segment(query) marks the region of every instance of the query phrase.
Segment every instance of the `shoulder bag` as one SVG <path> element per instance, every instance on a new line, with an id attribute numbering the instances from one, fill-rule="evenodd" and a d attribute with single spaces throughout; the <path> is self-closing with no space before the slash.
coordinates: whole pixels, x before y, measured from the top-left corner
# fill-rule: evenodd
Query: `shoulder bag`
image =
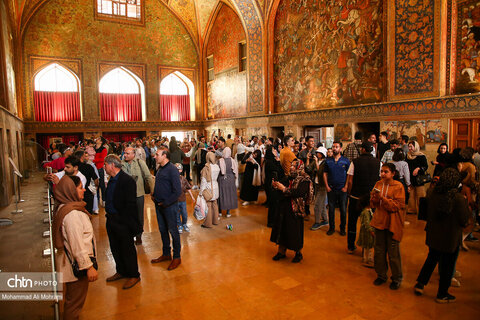
<path id="1" fill-rule="evenodd" d="M 64 247 L 65 253 L 72 267 L 72 269 L 73 273 L 76 278 L 81 278 L 87 276 L 87 269 L 80 270 L 78 264 L 76 260 L 71 258 L 67 249 L 65 245 Z M 98 270 L 98 266 L 96 258 L 95 243 L 94 245 L 93 237 L 92 240 L 92 244 L 94 257 L 89 257 L 93 264 L 93 267 L 97 270 Z"/>

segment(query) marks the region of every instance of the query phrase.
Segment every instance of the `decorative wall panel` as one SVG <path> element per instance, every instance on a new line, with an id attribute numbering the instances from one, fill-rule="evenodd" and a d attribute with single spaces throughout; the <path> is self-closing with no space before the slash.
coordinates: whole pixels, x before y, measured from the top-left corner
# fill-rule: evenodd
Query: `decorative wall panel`
<path id="1" fill-rule="evenodd" d="M 191 30 L 194 36 L 198 40 L 198 30 L 196 14 L 194 1 L 190 0 L 170 0 L 169 3 L 170 7 L 176 11 L 184 20 L 188 26 Z"/>
<path id="2" fill-rule="evenodd" d="M 247 30 L 247 34 L 248 44 L 247 43 L 248 55 L 247 63 L 248 65 L 248 112 L 262 112 L 264 109 L 264 86 L 262 44 L 262 24 L 254 5 L 253 0 L 231 0 L 236 3 L 246 26 Z"/>
<path id="3" fill-rule="evenodd" d="M 344 5 L 336 1 L 310 1 L 282 0 L 279 5 L 275 21 L 274 42 L 274 101 L 276 113 L 297 110 L 309 110 L 340 105 L 349 105 L 382 101 L 384 97 L 384 85 L 385 77 L 383 39 L 383 2 L 379 0 L 366 1 L 360 0 L 353 0 Z"/>
<path id="4" fill-rule="evenodd" d="M 458 4 L 457 11 L 458 16 L 457 21 L 457 53 L 456 90 L 456 94 L 480 92 L 480 58 L 478 53 L 480 45 L 480 1 L 476 1 L 469 1 Z"/>
<path id="5" fill-rule="evenodd" d="M 216 19 L 209 35 L 207 47 L 207 56 L 213 55 L 215 78 L 213 81 L 207 83 L 207 112 L 208 118 L 220 118 L 244 116 L 247 112 L 247 81 L 246 72 L 239 73 L 238 69 L 239 59 L 239 42 L 245 41 L 246 37 L 242 24 L 238 16 L 231 8 L 226 5 L 222 5 L 217 15 Z"/>
<path id="6" fill-rule="evenodd" d="M 127 62 L 146 65 L 146 86 L 147 119 L 158 119 L 158 91 L 157 64 L 193 68 L 197 68 L 198 58 L 195 47 L 190 35 L 182 24 L 161 1 L 146 1 L 145 20 L 145 27 L 133 26 L 111 22 L 99 21 L 94 21 L 94 1 L 84 1 L 50 0 L 41 7 L 32 18 L 24 37 L 24 60 L 28 61 L 27 57 L 31 55 L 38 55 L 65 58 L 77 58 L 82 59 L 83 72 L 84 76 L 82 86 L 84 93 L 84 120 L 98 120 L 100 116 L 98 105 L 98 86 L 96 74 L 98 61 L 108 61 L 118 63 Z M 26 119 L 33 119 L 30 83 L 31 76 L 28 72 L 29 68 L 27 64 L 24 69 L 26 88 Z"/>
<path id="7" fill-rule="evenodd" d="M 238 16 L 231 8 L 226 5 L 223 5 L 219 11 L 209 36 L 207 47 L 207 57 L 213 54 L 214 62 L 214 67 L 215 73 L 219 73 L 237 66 L 238 69 L 239 53 L 238 43 L 246 40 L 246 37 L 243 26 Z"/>
<path id="8" fill-rule="evenodd" d="M 237 68 L 216 75 L 215 80 L 210 82 L 207 85 L 208 99 L 208 118 L 224 118 L 245 116 L 247 113 L 247 103 L 246 74 L 245 72 L 239 73 Z"/>
<path id="9" fill-rule="evenodd" d="M 6 82 L 5 87 L 6 90 L 5 95 L 1 101 L 6 101 L 7 105 L 3 105 L 5 107 L 15 114 L 17 113 L 16 87 L 15 82 L 14 59 L 13 32 L 12 27 L 9 22 L 11 21 L 7 15 L 7 8 L 4 1 L 0 3 L 1 6 L 0 11 L 0 21 L 1 25 L 0 29 L 2 33 L 0 36 L 2 43 L 0 44 L 2 47 L 0 50 L 3 50 L 3 55 L 0 55 L 5 61 L 0 61 L 5 69 L 6 76 L 4 78 Z"/>
<path id="10" fill-rule="evenodd" d="M 217 2 L 217 0 L 195 0 L 196 2 L 196 8 L 199 21 L 199 32 L 202 37 L 205 35 L 207 24 Z"/>
<path id="11" fill-rule="evenodd" d="M 440 12 L 441 8 L 440 0 L 425 0 L 421 1 L 401 0 L 389 1 L 389 34 L 391 46 L 390 51 L 393 56 L 389 58 L 390 86 L 390 98 L 399 99 L 434 96 L 439 94 L 439 71 Z"/>

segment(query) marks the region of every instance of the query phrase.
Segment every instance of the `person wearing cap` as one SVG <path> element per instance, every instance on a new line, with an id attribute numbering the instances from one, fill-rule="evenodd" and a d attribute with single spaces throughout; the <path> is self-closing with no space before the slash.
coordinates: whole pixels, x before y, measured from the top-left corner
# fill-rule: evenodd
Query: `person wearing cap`
<path id="1" fill-rule="evenodd" d="M 352 254 L 356 248 L 355 243 L 356 237 L 357 221 L 362 209 L 359 205 L 359 200 L 361 197 L 370 193 L 375 184 L 379 179 L 381 167 L 381 162 L 372 155 L 373 146 L 371 142 L 367 141 L 362 143 L 360 149 L 361 153 L 360 156 L 352 161 L 347 172 L 348 177 L 347 179 L 349 199 L 348 214 L 348 222 L 347 227 L 348 235 L 347 239 L 348 249 L 348 253 Z"/>
<path id="2" fill-rule="evenodd" d="M 326 208 L 327 194 L 325 183 L 323 176 L 325 164 L 325 160 L 327 153 L 327 148 L 321 146 L 315 150 L 314 162 L 316 171 L 312 180 L 314 182 L 315 190 L 315 203 L 314 208 L 315 218 L 315 222 L 309 230 L 315 231 L 328 224 L 328 216 Z"/>

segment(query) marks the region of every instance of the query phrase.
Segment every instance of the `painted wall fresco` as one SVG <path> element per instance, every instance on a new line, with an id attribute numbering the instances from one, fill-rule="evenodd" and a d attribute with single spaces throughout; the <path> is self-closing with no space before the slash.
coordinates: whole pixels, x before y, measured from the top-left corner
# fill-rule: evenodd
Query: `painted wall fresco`
<path id="1" fill-rule="evenodd" d="M 419 120 L 417 121 L 385 121 L 381 129 L 382 131 L 386 131 L 391 139 L 400 139 L 401 135 L 406 135 L 412 140 L 416 140 L 419 144 L 421 149 L 425 149 L 426 141 L 426 120 Z"/>
<path id="2" fill-rule="evenodd" d="M 10 20 L 7 14 L 7 8 L 4 2 L 2 1 L 0 9 L 1 30 L 2 34 L 0 37 L 3 43 L 0 44 L 2 47 L 4 53 L 4 57 L 5 61 L 0 63 L 4 63 L 4 66 L 6 75 L 5 79 L 7 92 L 4 95 L 0 101 L 5 101 L 7 105 L 3 106 L 8 109 L 13 113 L 17 113 L 16 86 L 15 82 L 14 59 L 14 53 L 12 27 L 9 22 Z"/>
<path id="3" fill-rule="evenodd" d="M 245 72 L 239 73 L 237 68 L 215 75 L 215 80 L 210 82 L 207 84 L 208 118 L 219 118 L 238 117 L 247 115 L 247 81 Z"/>
<path id="4" fill-rule="evenodd" d="M 202 37 L 205 35 L 207 23 L 215 7 L 217 0 L 196 0 L 196 6 L 197 14 L 199 22 L 199 32 Z"/>
<path id="5" fill-rule="evenodd" d="M 448 123 L 445 123 L 445 120 L 427 120 L 426 123 L 426 143 L 447 143 L 448 133 L 447 134 L 448 127 Z"/>
<path id="6" fill-rule="evenodd" d="M 260 18 L 255 9 L 254 0 L 231 0 L 235 1 L 246 26 L 247 31 L 248 45 L 248 109 L 249 112 L 262 112 L 264 109 L 264 93 L 263 74 L 262 35 L 262 27 Z"/>
<path id="7" fill-rule="evenodd" d="M 169 0 L 169 6 L 177 12 L 184 20 L 197 39 L 198 39 L 198 30 L 195 6 L 194 2 L 191 0 Z"/>
<path id="8" fill-rule="evenodd" d="M 223 4 L 217 16 L 209 37 L 207 47 L 207 56 L 214 54 L 214 65 L 215 79 L 207 84 L 208 118 L 217 118 L 234 117 L 246 115 L 247 109 L 247 80 L 245 72 L 239 73 L 238 70 L 238 43 L 245 40 L 246 36 L 243 27 L 239 18 L 235 12 L 229 7 Z"/>
<path id="9" fill-rule="evenodd" d="M 274 41 L 274 87 L 275 111 L 280 112 L 319 108 L 340 105 L 348 105 L 382 101 L 384 95 L 383 32 L 383 7 L 382 0 L 312 1 L 282 0 L 279 6 L 275 22 Z"/>
<path id="10" fill-rule="evenodd" d="M 337 124 L 334 129 L 335 141 L 352 141 L 353 138 L 352 133 L 352 128 L 350 124 Z"/>
<path id="11" fill-rule="evenodd" d="M 238 16 L 230 7 L 223 5 L 220 10 L 217 16 L 209 37 L 207 47 L 207 57 L 213 54 L 214 60 L 214 67 L 215 73 L 219 73 L 223 71 L 234 67 L 238 67 L 238 43 L 246 40 L 244 29 Z"/>
<path id="12" fill-rule="evenodd" d="M 430 92 L 434 90 L 434 46 L 435 26 L 434 22 L 435 4 L 435 0 L 412 1 L 410 0 L 395 0 L 395 94 L 412 94 L 417 93 Z"/>
<path id="13" fill-rule="evenodd" d="M 480 42 L 480 1 L 469 1 L 458 5 L 457 56 L 456 85 L 456 93 L 460 94 L 476 92 L 480 91 L 480 58 L 479 54 Z"/>
<path id="14" fill-rule="evenodd" d="M 162 2 L 155 0 L 146 0 L 145 27 L 133 26 L 112 22 L 94 21 L 94 1 L 83 1 L 73 2 L 65 0 L 51 0 L 41 7 L 32 19 L 24 38 L 24 58 L 26 62 L 24 69 L 26 84 L 27 119 L 33 119 L 33 115 L 29 84 L 30 70 L 28 55 L 36 55 L 71 58 L 81 58 L 83 69 L 83 106 L 84 120 L 96 120 L 100 119 L 97 96 L 97 65 L 99 61 L 127 62 L 147 65 L 146 85 L 147 120 L 155 120 L 159 119 L 158 104 L 158 94 L 157 65 L 166 65 L 197 68 L 198 58 L 194 45 L 190 36 L 184 27 Z"/>

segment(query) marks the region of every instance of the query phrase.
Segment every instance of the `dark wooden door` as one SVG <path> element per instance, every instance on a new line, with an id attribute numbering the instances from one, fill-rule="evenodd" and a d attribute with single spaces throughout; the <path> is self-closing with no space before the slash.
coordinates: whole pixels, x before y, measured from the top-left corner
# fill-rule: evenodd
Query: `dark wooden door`
<path id="1" fill-rule="evenodd" d="M 451 121 L 451 129 L 450 146 L 450 150 L 457 148 L 464 148 L 472 145 L 473 139 L 473 119 L 456 119 Z M 477 125 L 478 127 L 478 120 Z"/>

